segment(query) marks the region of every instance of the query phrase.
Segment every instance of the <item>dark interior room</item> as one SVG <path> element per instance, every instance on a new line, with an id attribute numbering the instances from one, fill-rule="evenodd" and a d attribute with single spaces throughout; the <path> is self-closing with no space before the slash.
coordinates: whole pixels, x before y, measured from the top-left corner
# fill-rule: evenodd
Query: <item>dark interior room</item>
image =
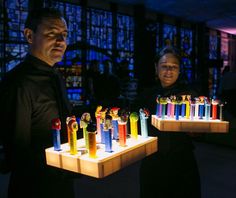
<path id="1" fill-rule="evenodd" d="M 64 16 L 67 24 L 66 39 L 67 45 L 63 58 L 55 63 L 55 69 L 62 77 L 65 83 L 66 96 L 77 119 L 66 120 L 66 125 L 71 121 L 77 122 L 77 139 L 85 137 L 86 129 L 89 125 L 85 116 L 91 113 L 91 119 L 98 122 L 97 117 L 97 110 L 102 104 L 101 112 L 109 110 L 112 121 L 117 116 L 113 111 L 122 109 L 127 110 L 130 117 L 126 123 L 130 124 L 127 128 L 127 143 L 133 138 L 131 114 L 142 91 L 148 91 L 161 77 L 156 74 L 161 58 L 156 62 L 158 55 L 163 47 L 171 46 L 179 50 L 179 57 L 178 74 L 183 78 L 185 83 L 198 93 L 198 104 L 194 102 L 195 116 L 189 115 L 193 125 L 185 125 L 183 120 L 179 126 L 173 122 L 167 126 L 167 122 L 162 122 L 164 118 L 170 116 L 166 104 L 172 103 L 170 98 L 162 102 L 160 98 L 153 102 L 158 110 L 150 109 L 150 112 L 156 111 L 156 115 L 148 115 L 148 122 L 154 127 L 158 129 L 158 134 L 167 131 L 177 135 L 187 131 L 194 147 L 194 153 L 199 170 L 201 190 L 201 198 L 236 198 L 236 110 L 235 106 L 236 76 L 236 0 L 164 0 L 61 0 L 0 0 L 0 83 L 4 80 L 5 76 L 24 60 L 30 49 L 28 45 L 29 39 L 24 34 L 25 23 L 28 13 L 36 8 L 51 7 L 58 9 Z M 64 169 L 68 172 L 80 176 L 73 180 L 74 198 L 140 198 L 140 171 L 142 160 L 158 150 L 150 141 L 128 149 L 130 153 L 126 155 L 111 151 L 105 160 L 96 161 L 99 171 L 103 171 L 103 175 L 94 176 L 94 167 L 89 170 L 89 164 L 93 159 L 83 162 L 84 151 L 87 155 L 87 150 L 78 149 L 80 162 L 73 156 L 68 163 L 78 163 L 76 167 L 68 165 L 61 165 L 65 158 L 56 156 L 56 151 L 48 151 L 47 155 L 57 157 L 50 160 L 50 169 Z M 11 172 L 0 171 L 0 198 L 8 198 L 8 189 Z M 212 109 L 208 119 L 205 106 L 204 120 L 196 121 L 196 113 L 201 116 L 196 107 L 200 105 L 200 96 L 204 96 L 205 104 L 209 101 Z M 98 77 L 91 90 L 90 78 L 94 77 L 90 72 L 94 69 L 101 75 L 112 74 L 112 80 L 106 81 Z M 0 170 L 4 166 L 5 152 L 2 139 L 0 139 Z M 143 126 L 141 122 L 141 108 L 138 113 L 133 115 L 139 117 L 137 133 L 142 136 Z M 164 64 L 163 69 L 170 73 L 175 70 L 175 64 L 171 65 Z M 217 102 L 217 117 L 213 119 L 213 101 Z M 98 152 L 104 146 L 94 145 Z M 0 130 L 1 137 L 9 131 Z M 177 111 L 178 102 L 175 97 L 175 111 Z M 187 104 L 182 97 L 182 102 L 187 110 Z M 149 178 L 155 183 L 159 178 Z M 113 139 L 117 144 L 121 139 L 121 135 L 119 139 Z M 56 145 L 51 140 L 51 148 Z M 120 119 L 124 115 L 119 111 Z M 142 100 L 149 100 L 149 95 Z M 87 170 L 83 173 L 83 165 Z M 117 83 L 118 88 L 112 88 Z M 115 130 L 113 125 L 112 131 L 113 135 Z M 181 117 L 188 117 L 187 113 Z M 66 158 L 70 158 L 67 151 Z M 188 111 L 192 111 L 191 105 Z M 1 113 L 1 119 L 5 118 Z M 152 197 L 147 194 L 147 198 Z M 107 115 L 104 120 L 108 119 Z"/>

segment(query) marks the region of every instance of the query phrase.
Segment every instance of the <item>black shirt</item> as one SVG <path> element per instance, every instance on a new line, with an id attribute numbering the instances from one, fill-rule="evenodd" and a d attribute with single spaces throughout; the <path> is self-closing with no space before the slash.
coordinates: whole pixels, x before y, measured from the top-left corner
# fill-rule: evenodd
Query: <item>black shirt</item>
<path id="1" fill-rule="evenodd" d="M 67 141 L 66 128 L 65 122 L 66 118 L 70 113 L 70 106 L 66 94 L 65 88 L 60 75 L 57 70 L 53 67 L 33 56 L 27 55 L 24 61 L 15 67 L 14 69 L 7 73 L 6 78 L 1 83 L 0 89 L 1 93 L 0 99 L 1 103 L 1 134 L 4 139 L 4 144 L 6 144 L 7 155 L 13 170 L 21 168 L 25 169 L 29 168 L 29 171 L 35 167 L 43 168 L 46 164 L 44 149 L 53 145 L 51 127 L 51 120 L 54 118 L 60 118 L 62 123 L 61 138 L 63 142 Z"/>
<path id="2" fill-rule="evenodd" d="M 152 136 L 157 136 L 158 138 L 158 152 L 160 153 L 177 152 L 185 150 L 192 150 L 193 146 L 191 138 L 187 133 L 181 132 L 163 132 L 156 129 L 155 127 L 151 125 L 151 115 L 155 115 L 156 113 L 156 97 L 159 95 L 164 97 L 168 97 L 172 95 L 176 95 L 177 96 L 190 94 L 193 98 L 194 97 L 196 96 L 196 92 L 192 89 L 185 83 L 181 82 L 183 81 L 178 80 L 176 83 L 171 86 L 167 88 L 163 88 L 160 83 L 159 81 L 153 86 L 144 90 L 138 95 L 137 99 L 134 104 L 134 107 L 138 112 L 139 108 L 146 108 L 150 111 L 149 126 L 149 135 Z"/>

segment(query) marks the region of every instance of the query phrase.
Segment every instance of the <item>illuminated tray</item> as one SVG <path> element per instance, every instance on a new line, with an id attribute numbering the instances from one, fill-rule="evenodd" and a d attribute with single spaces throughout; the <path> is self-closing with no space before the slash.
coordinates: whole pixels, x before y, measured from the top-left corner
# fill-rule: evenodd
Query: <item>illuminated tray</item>
<path id="1" fill-rule="evenodd" d="M 69 147 L 68 143 L 61 145 L 62 151 L 54 151 L 54 148 L 52 147 L 45 149 L 47 165 L 52 166 L 82 174 L 98 178 L 102 178 L 107 176 L 135 162 L 140 160 L 149 155 L 157 151 L 157 137 L 153 137 L 143 138 L 139 135 L 137 141 L 130 138 L 129 137 L 126 142 L 128 146 L 124 147 L 120 147 L 118 143 L 113 140 L 112 144 L 113 152 L 111 153 L 105 152 L 105 145 L 101 144 L 97 144 L 97 159 L 89 158 L 89 157 L 84 148 L 84 139 L 77 140 L 78 154 L 72 156 L 69 152 Z"/>
<path id="2" fill-rule="evenodd" d="M 176 132 L 188 132 L 207 133 L 227 133 L 229 129 L 229 122 L 227 121 L 221 121 L 217 119 L 215 120 L 196 120 L 182 119 L 178 120 L 172 119 L 164 119 L 159 118 L 155 115 L 152 115 L 151 122 L 154 127 L 161 131 Z"/>

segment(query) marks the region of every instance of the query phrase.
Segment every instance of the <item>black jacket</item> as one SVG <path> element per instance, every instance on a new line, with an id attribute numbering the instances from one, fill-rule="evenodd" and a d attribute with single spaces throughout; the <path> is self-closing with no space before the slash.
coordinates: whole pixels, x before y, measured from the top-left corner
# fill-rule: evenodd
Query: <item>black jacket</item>
<path id="1" fill-rule="evenodd" d="M 54 118 L 60 118 L 62 123 L 61 138 L 63 142 L 67 141 L 66 128 L 65 122 L 66 118 L 70 113 L 70 106 L 66 95 L 66 91 L 61 77 L 57 70 L 44 62 L 30 55 L 27 55 L 24 61 L 18 65 L 6 75 L 5 79 L 1 83 L 0 87 L 1 123 L 1 134 L 7 155 L 8 162 L 12 171 L 21 169 L 21 171 L 28 169 L 29 172 L 35 168 L 44 168 L 46 165 L 44 149 L 53 146 L 51 127 L 51 120 Z"/>

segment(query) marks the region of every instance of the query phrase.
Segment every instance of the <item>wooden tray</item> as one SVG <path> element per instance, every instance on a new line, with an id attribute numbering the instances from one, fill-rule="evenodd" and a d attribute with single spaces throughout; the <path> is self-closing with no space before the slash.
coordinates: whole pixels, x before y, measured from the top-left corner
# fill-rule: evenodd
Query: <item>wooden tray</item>
<path id="1" fill-rule="evenodd" d="M 71 171 L 98 178 L 102 178 L 107 176 L 137 161 L 142 159 L 147 156 L 157 151 L 158 146 L 157 145 L 158 141 L 158 137 L 153 137 L 143 138 L 139 135 L 137 140 L 130 138 L 127 139 L 127 147 L 120 147 L 118 143 L 113 140 L 112 143 L 113 152 L 111 153 L 105 152 L 104 144 L 97 144 L 97 159 L 90 158 L 84 147 L 84 139 L 77 140 L 78 154 L 72 156 L 69 152 L 69 147 L 68 143 L 61 145 L 62 151 L 54 151 L 54 148 L 52 147 L 45 149 L 46 156 L 46 160 L 48 165 Z"/>
<path id="2" fill-rule="evenodd" d="M 151 124 L 159 130 L 165 132 L 165 131 L 172 132 L 188 132 L 207 133 L 227 133 L 229 130 L 229 122 L 227 121 L 221 121 L 217 119 L 215 120 L 196 120 L 182 119 L 178 120 L 172 119 L 165 119 L 159 118 L 155 115 L 152 115 L 151 120 Z"/>

